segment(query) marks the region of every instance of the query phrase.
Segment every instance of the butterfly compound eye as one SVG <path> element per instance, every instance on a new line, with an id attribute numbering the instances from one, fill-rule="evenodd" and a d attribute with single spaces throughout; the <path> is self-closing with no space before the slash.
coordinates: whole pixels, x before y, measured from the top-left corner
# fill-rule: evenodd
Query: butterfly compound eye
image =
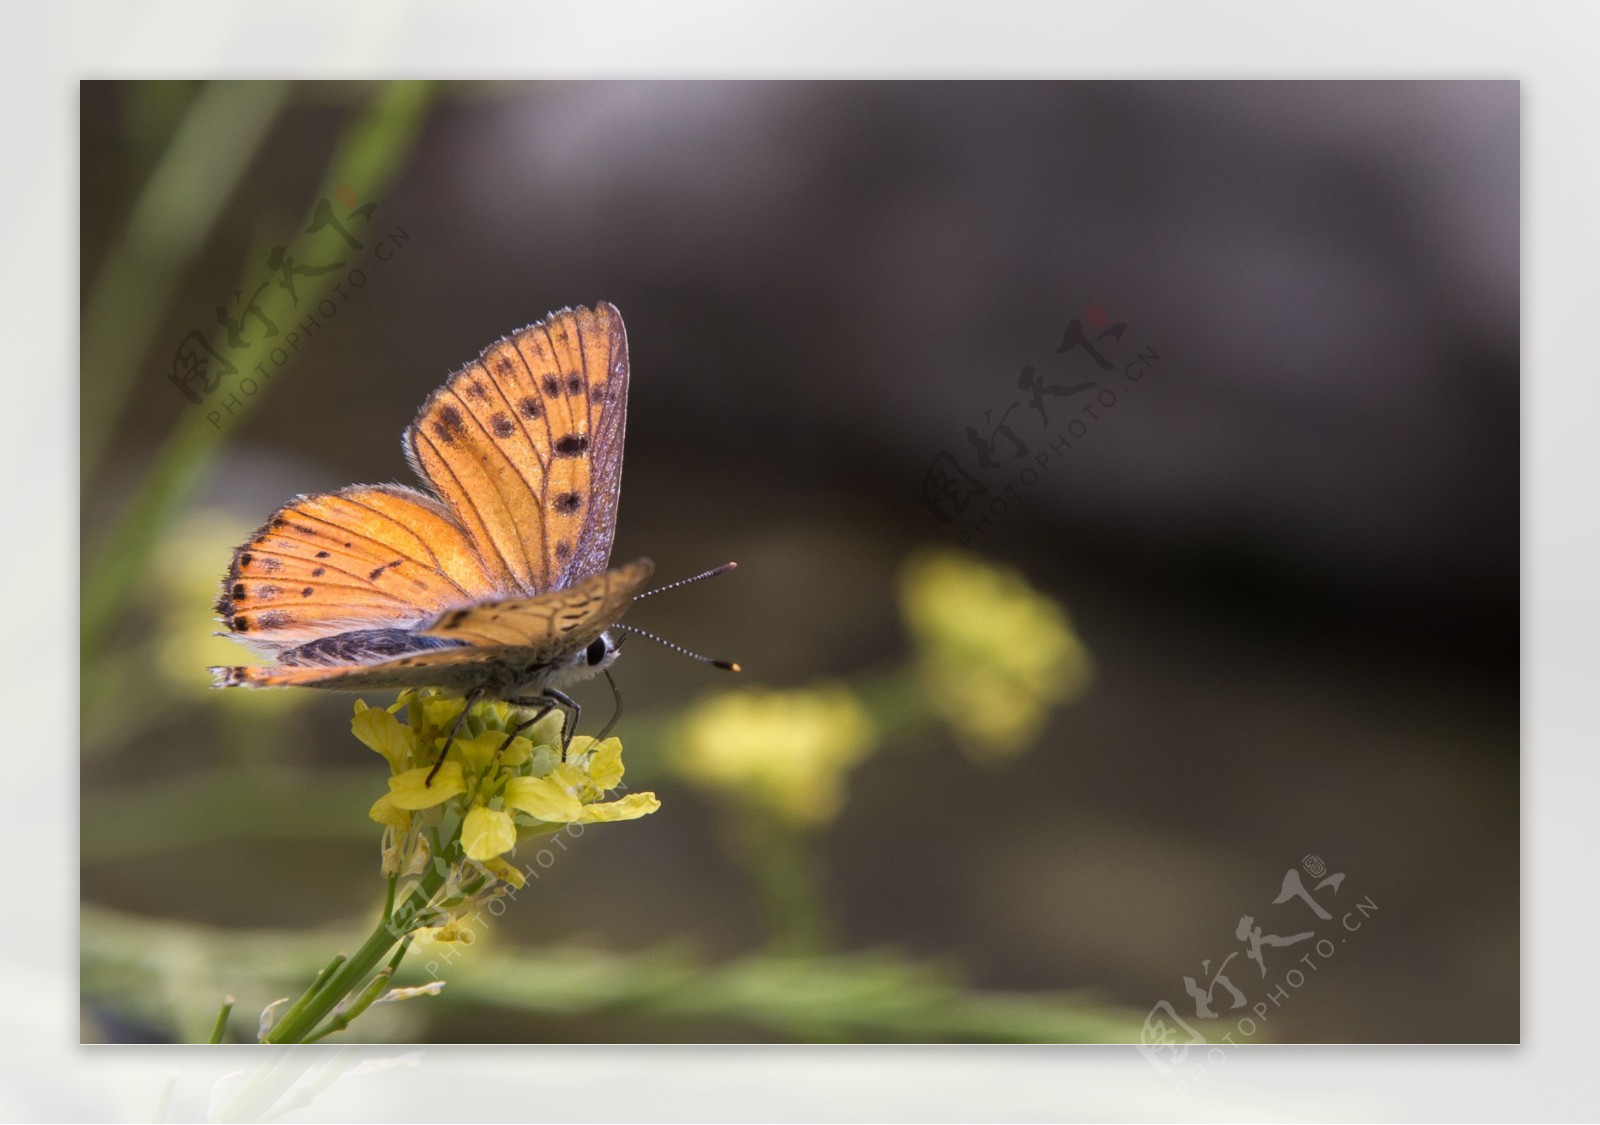
<path id="1" fill-rule="evenodd" d="M 586 659 L 589 666 L 593 667 L 598 665 L 603 661 L 610 650 L 606 640 L 603 636 L 593 641 L 586 649 Z"/>

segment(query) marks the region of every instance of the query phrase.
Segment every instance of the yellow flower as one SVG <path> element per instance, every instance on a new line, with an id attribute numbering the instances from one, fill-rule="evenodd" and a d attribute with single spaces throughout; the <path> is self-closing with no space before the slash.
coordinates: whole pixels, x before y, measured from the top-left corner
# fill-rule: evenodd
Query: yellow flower
<path id="1" fill-rule="evenodd" d="M 562 716 L 553 712 L 507 743 L 507 735 L 523 721 L 522 712 L 501 702 L 476 704 L 458 729 L 447 759 L 435 769 L 438 755 L 462 711 L 464 701 L 434 692 L 405 693 L 386 711 L 357 702 L 351 730 L 360 741 L 386 758 L 391 770 L 387 793 L 373 805 L 368 815 L 384 827 L 384 870 L 390 874 L 414 870 L 431 843 L 425 832 L 442 834 L 437 846 L 440 857 L 459 856 L 502 883 L 522 886 L 523 875 L 502 858 L 513 850 L 519 838 L 554 830 L 565 824 L 636 819 L 660 807 L 653 794 L 634 794 L 607 803 L 605 795 L 622 784 L 621 741 L 575 737 L 561 755 Z M 465 887 L 474 878 L 463 873 L 456 881 Z"/>
<path id="2" fill-rule="evenodd" d="M 902 569 L 899 584 L 901 609 L 918 649 L 919 673 L 933 710 L 950 725 L 965 750 L 978 759 L 996 760 L 1022 752 L 1037 736 L 1052 706 L 1079 697 L 1091 676 L 1090 658 L 1060 605 L 1034 589 L 1014 571 L 989 564 L 968 553 L 948 550 L 914 555 Z"/>
<path id="3" fill-rule="evenodd" d="M 828 685 L 808 690 L 786 691 L 751 690 L 721 695 L 701 703 L 688 714 L 679 737 L 674 762 L 680 773 L 702 786 L 734 794 L 776 812 L 797 825 L 815 825 L 835 817 L 842 802 L 845 776 L 875 747 L 878 736 L 867 712 L 844 686 Z"/>

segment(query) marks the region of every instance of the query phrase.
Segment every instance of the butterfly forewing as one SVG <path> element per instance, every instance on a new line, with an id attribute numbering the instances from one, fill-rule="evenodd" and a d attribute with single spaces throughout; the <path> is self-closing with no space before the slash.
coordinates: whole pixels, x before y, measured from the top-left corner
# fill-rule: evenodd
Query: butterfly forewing
<path id="1" fill-rule="evenodd" d="M 405 438 L 412 464 L 451 509 L 506 592 L 536 594 L 602 571 L 609 561 L 620 481 L 628 376 L 627 345 L 620 314 L 604 302 L 595 309 L 564 310 L 491 345 L 429 397 Z"/>
<path id="2" fill-rule="evenodd" d="M 231 631 L 240 638 L 272 651 L 352 629 L 419 622 L 449 607 L 495 595 L 498 587 L 480 561 L 474 547 L 449 512 L 432 497 L 398 486 L 356 486 L 335 492 L 300 497 L 277 512 L 235 552 L 216 608 Z"/>

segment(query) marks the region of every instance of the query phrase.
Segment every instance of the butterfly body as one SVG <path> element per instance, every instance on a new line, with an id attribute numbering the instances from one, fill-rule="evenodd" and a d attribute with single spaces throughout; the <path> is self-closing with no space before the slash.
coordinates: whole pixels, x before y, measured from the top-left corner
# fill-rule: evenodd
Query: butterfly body
<path id="1" fill-rule="evenodd" d="M 515 700 L 560 698 L 559 688 L 601 672 L 617 656 L 609 633 L 654 570 L 647 558 L 608 570 L 619 494 L 629 372 L 625 331 L 617 309 L 603 302 L 594 309 L 564 309 L 489 346 L 430 395 L 404 437 L 405 454 L 427 491 L 395 485 L 363 485 L 292 499 L 235 551 L 216 609 L 231 635 L 271 656 L 272 666 L 212 668 L 217 687 L 301 686 L 350 691 L 431 687 L 470 696 Z"/>

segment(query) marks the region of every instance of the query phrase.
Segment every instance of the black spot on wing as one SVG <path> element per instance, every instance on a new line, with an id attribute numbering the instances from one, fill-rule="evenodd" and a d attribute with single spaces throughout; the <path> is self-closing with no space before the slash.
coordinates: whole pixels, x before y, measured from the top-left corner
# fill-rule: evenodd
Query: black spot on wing
<path id="1" fill-rule="evenodd" d="M 557 457 L 575 458 L 583 456 L 587 453 L 589 446 L 589 440 L 586 435 L 573 433 L 563 436 L 554 443 L 554 451 Z"/>
<path id="2" fill-rule="evenodd" d="M 511 437 L 517 430 L 516 424 L 504 413 L 495 413 L 491 419 L 491 427 L 496 437 L 503 439 Z"/>
<path id="3" fill-rule="evenodd" d="M 552 398 L 557 397 L 561 391 L 561 381 L 554 375 L 547 374 L 543 379 L 542 384 L 545 395 Z"/>
<path id="4" fill-rule="evenodd" d="M 447 404 L 439 409 L 437 418 L 431 427 L 435 436 L 445 445 L 452 445 L 464 434 L 465 428 L 463 417 L 455 406 Z"/>
<path id="5" fill-rule="evenodd" d="M 386 570 L 400 566 L 404 560 L 397 559 L 381 565 L 369 573 L 369 581 L 376 581 Z"/>
<path id="6" fill-rule="evenodd" d="M 552 504 L 559 513 L 570 514 L 576 512 L 582 505 L 582 493 L 575 491 L 570 491 L 555 495 Z"/>
<path id="7" fill-rule="evenodd" d="M 532 420 L 537 419 L 542 411 L 542 406 L 538 399 L 531 396 L 523 396 L 518 403 L 518 410 L 525 419 Z"/>

